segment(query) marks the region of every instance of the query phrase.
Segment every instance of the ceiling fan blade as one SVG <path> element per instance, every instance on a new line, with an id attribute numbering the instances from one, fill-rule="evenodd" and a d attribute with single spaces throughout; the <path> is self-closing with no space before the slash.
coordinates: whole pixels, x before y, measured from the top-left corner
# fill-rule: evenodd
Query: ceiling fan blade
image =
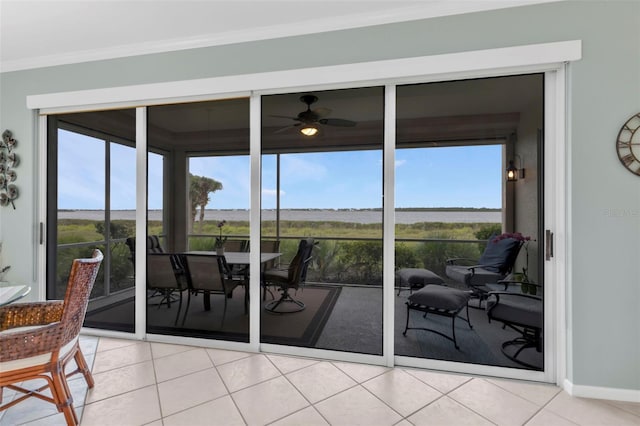
<path id="1" fill-rule="evenodd" d="M 269 115 L 269 117 L 282 118 L 284 118 L 294 120 L 298 120 L 298 118 L 297 117 L 293 117 L 281 115 Z"/>
<path id="2" fill-rule="evenodd" d="M 300 126 L 301 123 L 297 123 L 292 125 L 286 126 L 277 130 L 273 132 L 275 134 L 282 133 L 290 129 Z"/>
<path id="3" fill-rule="evenodd" d="M 316 114 L 318 118 L 323 117 L 324 117 L 330 114 L 332 110 L 328 108 L 324 108 L 320 107 L 313 110 L 311 111 Z"/>
<path id="4" fill-rule="evenodd" d="M 352 127 L 356 126 L 356 122 L 350 120 L 333 118 L 329 118 L 325 119 L 322 119 L 318 120 L 319 123 L 325 125 L 333 126 L 348 127 Z"/>

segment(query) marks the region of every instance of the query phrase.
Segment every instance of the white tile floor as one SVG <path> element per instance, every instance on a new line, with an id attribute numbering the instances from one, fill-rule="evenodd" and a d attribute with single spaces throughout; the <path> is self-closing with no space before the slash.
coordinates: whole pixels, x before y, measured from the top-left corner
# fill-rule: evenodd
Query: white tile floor
<path id="1" fill-rule="evenodd" d="M 517 381 L 482 378 L 398 367 L 391 369 L 378 366 L 306 359 L 278 355 L 258 354 L 83 336 L 81 341 L 84 353 L 93 370 L 96 386 L 88 392 L 83 377 L 77 376 L 69 381 L 82 425 L 150 425 L 155 426 L 184 425 L 408 425 L 640 425 L 640 404 L 577 398 L 570 396 L 555 386 Z M 64 425 L 64 419 L 50 404 L 31 398 L 0 414 L 0 425 Z M 12 393 L 5 390 L 5 397 L 12 398 Z"/>

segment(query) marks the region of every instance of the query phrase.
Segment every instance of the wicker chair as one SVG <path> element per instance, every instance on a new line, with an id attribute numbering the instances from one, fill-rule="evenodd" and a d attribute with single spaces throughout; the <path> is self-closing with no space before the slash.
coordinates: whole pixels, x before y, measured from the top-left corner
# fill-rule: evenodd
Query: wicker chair
<path id="1" fill-rule="evenodd" d="M 104 255 L 96 248 L 91 259 L 77 259 L 73 261 L 64 301 L 52 301 L 12 304 L 0 308 L 0 404 L 2 404 L 2 391 L 4 387 L 19 392 L 12 401 L 0 406 L 0 411 L 8 408 L 32 396 L 55 404 L 59 412 L 62 412 L 68 425 L 77 425 L 79 421 L 73 407 L 73 400 L 66 378 L 77 373 L 82 373 L 90 389 L 94 386 L 93 378 L 79 346 L 79 335 L 84 319 L 90 294 Z M 47 383 L 35 391 L 20 387 L 21 382 L 34 379 L 44 379 Z M 73 358 L 78 368 L 65 375 L 65 367 Z M 42 392 L 51 389 L 51 397 Z"/>

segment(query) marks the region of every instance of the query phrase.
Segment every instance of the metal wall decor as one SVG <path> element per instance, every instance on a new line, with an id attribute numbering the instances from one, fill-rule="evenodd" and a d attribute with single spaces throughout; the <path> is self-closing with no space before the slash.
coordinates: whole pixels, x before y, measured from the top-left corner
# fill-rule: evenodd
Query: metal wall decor
<path id="1" fill-rule="evenodd" d="M 6 206 L 10 205 L 15 209 L 14 201 L 18 196 L 19 192 L 15 182 L 17 178 L 17 174 L 15 170 L 19 163 L 19 159 L 17 155 L 14 151 L 17 144 L 10 130 L 5 130 L 2 134 L 2 142 L 0 142 L 0 206 Z"/>
<path id="2" fill-rule="evenodd" d="M 616 149 L 619 159 L 625 168 L 637 175 L 640 176 L 640 113 L 638 113 L 629 118 L 623 125 L 618 134 L 616 141 Z"/>

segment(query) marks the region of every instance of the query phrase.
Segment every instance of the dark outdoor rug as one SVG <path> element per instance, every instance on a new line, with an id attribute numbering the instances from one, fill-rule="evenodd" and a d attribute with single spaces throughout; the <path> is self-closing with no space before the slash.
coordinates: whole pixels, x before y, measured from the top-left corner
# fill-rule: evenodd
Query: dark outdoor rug
<path id="1" fill-rule="evenodd" d="M 227 309 L 223 319 L 224 301 L 223 295 L 211 295 L 211 311 L 205 311 L 203 307 L 203 295 L 192 296 L 186 320 L 183 327 L 182 322 L 186 307 L 187 293 L 183 292 L 183 301 L 177 327 L 174 323 L 179 304 L 175 301 L 170 308 L 165 304 L 158 306 L 149 306 L 147 312 L 147 333 L 162 334 L 248 342 L 249 318 L 244 312 L 244 289 L 236 288 L 231 299 L 227 299 Z M 307 308 L 297 313 L 273 314 L 261 309 L 261 342 L 266 343 L 281 344 L 308 347 L 314 347 L 340 295 L 341 286 L 317 286 L 307 285 L 297 291 L 292 292 L 293 297 L 304 302 Z M 87 327 L 132 332 L 134 319 L 134 300 L 131 298 L 118 303 L 88 312 L 83 326 Z M 148 303 L 157 303 L 157 299 L 151 298 Z M 267 302 L 272 301 L 271 297 L 267 296 Z"/>

